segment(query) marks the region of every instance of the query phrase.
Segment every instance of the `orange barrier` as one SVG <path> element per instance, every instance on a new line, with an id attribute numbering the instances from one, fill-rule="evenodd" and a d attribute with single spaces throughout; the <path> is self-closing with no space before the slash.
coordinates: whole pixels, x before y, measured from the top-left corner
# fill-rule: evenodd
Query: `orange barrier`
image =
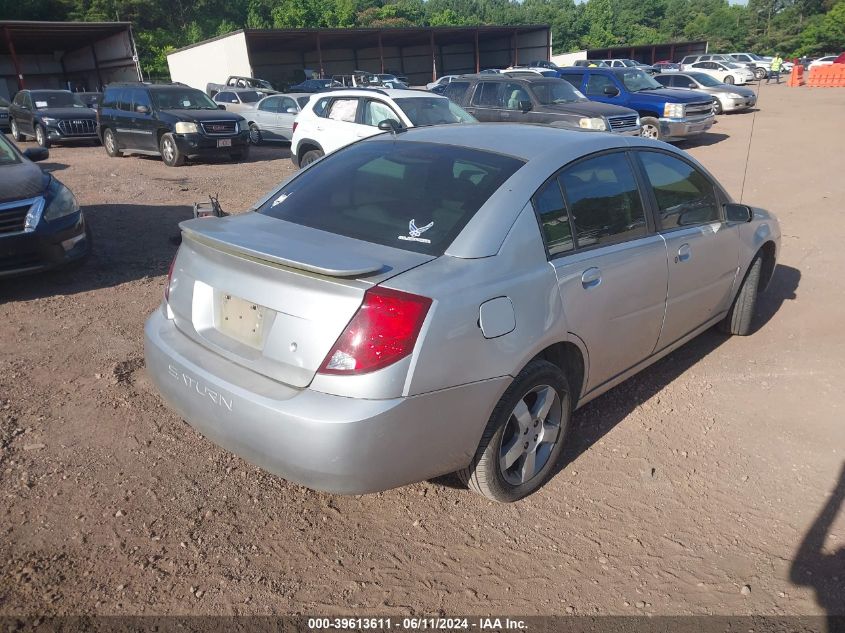
<path id="1" fill-rule="evenodd" d="M 807 82 L 808 87 L 845 87 L 845 64 L 830 64 L 832 65 L 811 68 Z"/>
<path id="2" fill-rule="evenodd" d="M 793 67 L 789 80 L 787 82 L 787 86 L 792 87 L 799 87 L 805 85 L 804 72 L 804 67 L 796 63 Z"/>

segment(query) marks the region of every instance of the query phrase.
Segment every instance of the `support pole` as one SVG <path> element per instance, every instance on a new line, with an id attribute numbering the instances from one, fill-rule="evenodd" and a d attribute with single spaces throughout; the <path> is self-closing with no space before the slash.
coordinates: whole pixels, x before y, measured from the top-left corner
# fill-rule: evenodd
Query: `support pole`
<path id="1" fill-rule="evenodd" d="M 97 91 L 103 90 L 104 86 L 100 70 L 98 59 L 96 54 L 95 45 L 91 44 L 90 46 L 98 81 Z"/>
<path id="2" fill-rule="evenodd" d="M 5 40 L 10 51 L 18 82 L 19 89 L 23 90 L 25 86 L 24 83 L 24 79 L 16 53 L 14 46 L 8 26 L 4 26 Z"/>
<path id="3" fill-rule="evenodd" d="M 380 66 L 380 71 L 383 75 L 385 72 L 384 58 L 383 51 L 382 32 L 379 30 L 378 35 L 379 52 Z"/>
<path id="4" fill-rule="evenodd" d="M 474 35 L 474 46 L 475 68 L 475 72 L 478 73 L 480 72 L 480 60 L 479 37 L 479 29 L 476 27 Z"/>
<path id="5" fill-rule="evenodd" d="M 316 41 L 318 56 L 318 60 L 320 75 L 321 78 L 325 78 L 325 74 L 322 55 L 320 35 L 319 30 L 316 34 Z"/>
<path id="6" fill-rule="evenodd" d="M 518 64 L 517 47 L 517 38 L 516 31 L 513 31 L 512 36 L 512 47 L 511 66 L 515 66 Z"/>
<path id="7" fill-rule="evenodd" d="M 434 41 L 434 31 L 430 29 L 430 45 L 432 64 L 432 82 L 437 81 L 436 70 L 435 44 Z"/>

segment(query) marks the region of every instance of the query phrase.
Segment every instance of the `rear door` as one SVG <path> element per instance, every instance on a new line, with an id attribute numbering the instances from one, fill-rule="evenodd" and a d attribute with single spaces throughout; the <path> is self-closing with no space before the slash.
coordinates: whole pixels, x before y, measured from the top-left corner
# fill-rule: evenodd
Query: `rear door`
<path id="1" fill-rule="evenodd" d="M 739 264 L 740 245 L 738 227 L 725 222 L 717 189 L 713 182 L 692 164 L 669 152 L 638 150 L 634 154 L 640 162 L 647 184 L 647 195 L 656 212 L 659 233 L 665 238 L 668 255 L 668 298 L 665 322 L 657 348 L 666 347 L 728 309 Z"/>
<path id="2" fill-rule="evenodd" d="M 658 340 L 664 315 L 667 289 L 667 257 L 665 243 L 650 227 L 645 203 L 640 193 L 632 162 L 625 152 L 618 151 L 599 154 L 582 160 L 563 169 L 557 177 L 547 182 L 534 199 L 549 254 L 556 273 L 568 329 L 585 342 L 589 355 L 589 373 L 587 389 L 591 390 L 637 364 L 651 354 Z"/>
<path id="3" fill-rule="evenodd" d="M 317 118 L 316 124 L 318 139 L 327 154 L 353 142 L 359 138 L 357 134 L 362 125 L 358 123 L 358 112 L 360 99 L 356 97 L 340 97 L 332 99 L 321 116 Z"/>

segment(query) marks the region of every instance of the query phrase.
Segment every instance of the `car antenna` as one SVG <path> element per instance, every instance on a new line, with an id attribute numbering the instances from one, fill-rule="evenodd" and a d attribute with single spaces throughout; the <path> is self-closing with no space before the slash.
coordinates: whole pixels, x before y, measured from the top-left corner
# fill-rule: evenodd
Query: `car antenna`
<path id="1" fill-rule="evenodd" d="M 744 193 L 750 157 L 751 144 L 752 144 L 756 120 L 756 116 L 759 110 L 758 106 L 760 97 L 760 90 L 762 85 L 762 81 L 758 79 L 757 92 L 757 98 L 755 102 L 755 108 L 752 117 L 752 124 L 748 144 L 742 181 L 740 197 L 740 204 L 742 204 L 744 199 Z"/>

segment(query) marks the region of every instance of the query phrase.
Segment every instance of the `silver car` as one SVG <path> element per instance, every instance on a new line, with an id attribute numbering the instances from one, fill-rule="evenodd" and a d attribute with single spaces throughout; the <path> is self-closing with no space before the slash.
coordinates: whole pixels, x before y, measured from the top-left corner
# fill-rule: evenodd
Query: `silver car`
<path id="1" fill-rule="evenodd" d="M 243 113 L 253 110 L 261 99 L 267 96 L 268 93 L 253 89 L 247 88 L 231 88 L 216 93 L 213 98 L 214 102 L 222 106 L 226 110 L 239 113 Z"/>
<path id="2" fill-rule="evenodd" d="M 258 102 L 255 108 L 249 111 L 242 111 L 241 115 L 245 117 L 250 129 L 250 140 L 255 144 L 259 144 L 265 141 L 278 141 L 291 142 L 295 118 L 313 95 L 309 93 L 290 93 L 288 94 L 278 94 L 265 97 Z"/>
<path id="3" fill-rule="evenodd" d="M 725 84 L 704 73 L 692 72 L 683 72 L 656 76 L 655 80 L 667 88 L 687 90 L 694 90 L 700 92 L 708 93 L 714 101 L 714 113 L 719 114 L 747 109 L 756 106 L 757 96 L 754 90 L 748 87 Z"/>
<path id="4" fill-rule="evenodd" d="M 570 432 L 573 411 L 714 325 L 734 334 L 749 334 L 756 298 L 772 277 L 780 241 L 779 223 L 766 211 L 737 204 L 699 163 L 670 145 L 636 137 L 587 133 L 520 124 L 421 127 L 367 138 L 310 164 L 242 215 L 182 222 L 183 239 L 168 276 L 164 301 L 145 324 L 147 372 L 171 406 L 210 440 L 291 481 L 335 493 L 369 493 L 457 471 L 469 487 L 497 501 L 514 501 L 536 490 L 551 474 Z"/>

